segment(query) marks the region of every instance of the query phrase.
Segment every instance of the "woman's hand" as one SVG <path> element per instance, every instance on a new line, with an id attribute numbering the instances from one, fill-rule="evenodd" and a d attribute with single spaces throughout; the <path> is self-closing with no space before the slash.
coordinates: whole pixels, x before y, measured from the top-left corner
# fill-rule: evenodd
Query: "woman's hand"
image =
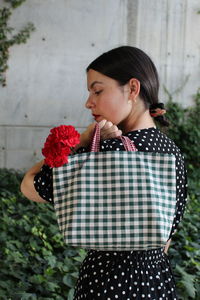
<path id="1" fill-rule="evenodd" d="M 122 131 L 118 129 L 118 127 L 109 121 L 105 120 L 102 120 L 99 124 L 101 132 L 101 139 L 103 140 L 111 138 L 115 138 L 122 135 Z M 91 142 L 92 137 L 96 123 L 95 121 L 94 123 L 90 124 L 85 131 L 81 134 L 80 138 L 80 142 L 75 148 L 75 150 L 81 147 L 88 147 Z"/>
<path id="2" fill-rule="evenodd" d="M 106 120 L 101 120 L 103 121 L 99 122 L 99 126 L 101 131 L 101 139 L 103 140 L 111 138 L 115 138 L 120 136 L 122 135 L 122 131 L 118 129 L 118 127 L 111 122 Z"/>

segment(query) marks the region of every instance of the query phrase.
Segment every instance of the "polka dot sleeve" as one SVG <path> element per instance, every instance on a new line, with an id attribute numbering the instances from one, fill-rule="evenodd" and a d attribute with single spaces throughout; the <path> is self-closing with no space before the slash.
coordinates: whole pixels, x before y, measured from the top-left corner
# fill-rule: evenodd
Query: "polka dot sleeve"
<path id="1" fill-rule="evenodd" d="M 41 197 L 45 200 L 49 202 L 52 202 L 53 200 L 53 179 L 52 170 L 49 166 L 45 165 L 44 164 L 40 171 L 34 178 L 34 185 L 36 190 L 40 196 Z"/>
<path id="2" fill-rule="evenodd" d="M 181 154 L 179 154 L 176 161 L 176 166 L 177 186 L 177 196 L 176 209 L 173 224 L 171 232 L 169 238 L 169 240 L 176 231 L 178 226 L 183 216 L 185 209 L 187 201 L 187 172 L 185 166 L 184 160 Z"/>

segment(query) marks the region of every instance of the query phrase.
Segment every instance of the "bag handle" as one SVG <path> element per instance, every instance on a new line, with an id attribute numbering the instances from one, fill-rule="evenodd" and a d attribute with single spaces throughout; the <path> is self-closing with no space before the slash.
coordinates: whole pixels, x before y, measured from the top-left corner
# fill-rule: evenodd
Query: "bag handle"
<path id="1" fill-rule="evenodd" d="M 90 148 L 90 152 L 99 152 L 100 148 L 100 128 L 98 122 L 95 126 L 92 140 Z M 137 151 L 137 149 L 134 144 L 129 138 L 124 136 L 120 136 L 119 139 L 121 139 L 121 140 L 126 151 Z"/>

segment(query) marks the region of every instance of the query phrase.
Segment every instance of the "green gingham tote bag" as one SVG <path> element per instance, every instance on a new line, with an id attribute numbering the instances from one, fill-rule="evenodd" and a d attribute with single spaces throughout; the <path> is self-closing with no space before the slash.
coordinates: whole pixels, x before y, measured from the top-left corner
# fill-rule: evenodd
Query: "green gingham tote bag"
<path id="1" fill-rule="evenodd" d="M 123 143 L 126 151 L 119 151 L 99 152 L 100 132 L 97 124 L 92 142 L 91 152 L 73 155 L 69 157 L 69 163 L 53 170 L 54 205 L 59 227 L 67 244 L 84 248 L 103 250 L 145 250 L 164 246 L 168 240 L 174 218 L 176 202 L 176 190 L 175 155 L 135 151 L 135 147 L 128 137 L 120 137 Z"/>

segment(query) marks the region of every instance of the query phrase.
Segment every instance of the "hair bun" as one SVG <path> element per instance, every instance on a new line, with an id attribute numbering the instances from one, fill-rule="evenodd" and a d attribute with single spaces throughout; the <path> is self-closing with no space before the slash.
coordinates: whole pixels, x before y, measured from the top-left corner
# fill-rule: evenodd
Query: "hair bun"
<path id="1" fill-rule="evenodd" d="M 155 118 L 155 117 L 162 116 L 166 113 L 166 109 L 164 108 L 164 104 L 162 103 L 157 103 L 150 105 L 149 111 L 150 109 L 150 115 Z"/>
<path id="2" fill-rule="evenodd" d="M 166 110 L 163 103 L 154 103 L 156 104 L 151 104 L 149 109 L 151 117 L 155 118 L 155 120 L 159 122 L 161 125 L 165 126 L 169 126 L 169 122 L 168 121 L 164 116 L 164 115 L 166 112 Z"/>

